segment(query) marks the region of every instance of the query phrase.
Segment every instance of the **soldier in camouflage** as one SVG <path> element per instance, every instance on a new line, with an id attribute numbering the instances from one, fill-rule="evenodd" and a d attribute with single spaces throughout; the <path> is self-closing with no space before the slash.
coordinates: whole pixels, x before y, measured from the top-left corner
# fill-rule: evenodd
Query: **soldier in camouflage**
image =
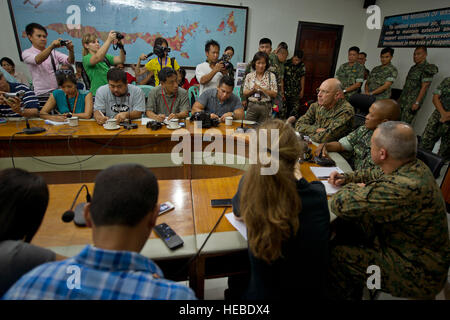
<path id="1" fill-rule="evenodd" d="M 362 65 L 357 62 L 358 55 L 360 51 L 358 47 L 351 47 L 348 52 L 348 62 L 341 65 L 336 73 L 336 78 L 341 81 L 343 87 L 346 100 L 348 100 L 353 94 L 357 93 L 361 86 L 364 80 L 364 75 L 365 69 Z"/>
<path id="2" fill-rule="evenodd" d="M 421 161 L 416 158 L 417 141 L 412 127 L 405 123 L 390 121 L 379 125 L 372 136 L 371 153 L 373 160 L 383 171 L 369 169 L 341 175 L 333 171 L 328 182 L 335 186 L 344 185 L 331 199 L 330 210 L 338 216 L 336 222 L 343 221 L 353 225 L 365 238 L 353 243 L 347 241 L 357 233 L 343 235 L 338 228 L 332 244 L 329 278 L 329 294 L 332 299 L 362 299 L 362 290 L 371 274 L 367 273 L 368 267 L 374 265 L 380 268 L 380 289 L 397 297 L 425 299 L 432 299 L 445 287 L 450 260 L 450 245 L 445 207 L 442 195 L 429 168 Z M 346 243 L 340 240 L 340 235 L 348 238 Z"/>
<path id="3" fill-rule="evenodd" d="M 295 128 L 298 132 L 308 136 L 314 141 L 319 143 L 335 141 L 346 135 L 351 131 L 352 125 L 352 121 L 354 114 L 354 108 L 343 98 L 343 92 L 341 83 L 335 77 L 324 81 L 317 90 L 318 94 L 318 101 L 312 104 L 304 116 L 299 118 L 296 123 Z"/>
<path id="4" fill-rule="evenodd" d="M 372 134 L 379 124 L 387 121 L 398 120 L 400 116 L 400 109 L 396 101 L 391 99 L 387 99 L 383 100 L 378 100 L 373 103 L 369 109 L 369 113 L 366 116 L 365 125 L 361 126 L 346 136 L 337 141 L 320 144 L 315 151 L 316 155 L 322 152 L 325 156 L 329 152 L 342 152 L 346 151 L 351 152 L 351 159 L 347 159 L 352 163 L 353 170 L 360 170 L 373 167 L 375 166 L 371 157 L 370 151 Z"/>
<path id="5" fill-rule="evenodd" d="M 447 161 L 450 161 L 450 77 L 446 77 L 433 93 L 433 100 L 436 110 L 434 110 L 428 121 L 427 125 L 422 136 L 422 148 L 431 152 L 436 142 L 441 138 L 441 142 L 439 151 L 439 155 Z"/>
<path id="6" fill-rule="evenodd" d="M 305 67 L 305 65 L 302 61 L 303 55 L 303 51 L 300 50 L 295 52 L 293 57 L 286 62 L 285 67 L 285 75 L 284 79 L 286 103 L 286 115 L 289 116 L 293 115 L 293 113 L 301 115 L 300 110 L 300 102 L 304 95 Z"/>
<path id="7" fill-rule="evenodd" d="M 427 53 L 426 47 L 417 47 L 414 52 L 414 56 L 413 58 L 415 65 L 410 68 L 401 94 L 398 101 L 401 108 L 401 120 L 410 124 L 413 124 L 415 117 L 425 98 L 428 88 L 430 85 L 433 77 L 438 71 L 437 66 L 426 61 Z"/>
<path id="8" fill-rule="evenodd" d="M 365 85 L 365 94 L 372 95 L 378 100 L 383 99 L 389 99 L 391 96 L 391 87 L 393 83 L 397 77 L 398 73 L 397 68 L 392 65 L 391 61 L 393 57 L 394 49 L 387 47 L 382 50 L 380 55 L 381 65 L 374 68 L 371 72 Z"/>
<path id="9" fill-rule="evenodd" d="M 273 101 L 274 105 L 278 105 L 279 109 L 278 118 L 284 119 L 287 118 L 286 106 L 284 102 L 285 97 L 284 96 L 284 77 L 285 69 L 284 64 L 287 58 L 288 54 L 288 50 L 284 47 L 279 47 L 276 52 L 270 54 L 269 57 L 270 62 L 270 66 L 268 70 L 275 74 L 277 82 L 278 90 L 278 95 Z"/>

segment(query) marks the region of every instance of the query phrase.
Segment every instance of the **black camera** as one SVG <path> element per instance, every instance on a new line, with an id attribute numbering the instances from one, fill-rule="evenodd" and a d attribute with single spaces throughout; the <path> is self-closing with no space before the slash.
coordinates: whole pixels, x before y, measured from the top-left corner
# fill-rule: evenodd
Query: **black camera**
<path id="1" fill-rule="evenodd" d="M 116 39 L 118 40 L 120 40 L 124 39 L 124 35 L 118 32 L 116 32 Z"/>
<path id="2" fill-rule="evenodd" d="M 69 40 L 60 40 L 60 46 L 66 46 L 68 44 Z"/>
<path id="3" fill-rule="evenodd" d="M 24 90 L 20 90 L 20 91 L 14 93 L 4 92 L 3 95 L 8 98 L 14 98 L 16 97 L 21 99 L 25 96 L 26 92 Z"/>
<path id="4" fill-rule="evenodd" d="M 201 121 L 202 125 L 202 128 L 206 128 L 217 127 L 219 126 L 220 120 L 217 118 L 212 119 L 210 116 L 210 114 L 205 112 L 196 112 L 191 116 L 190 121 Z"/>
<path id="5" fill-rule="evenodd" d="M 154 131 L 157 130 L 161 129 L 163 124 L 161 122 L 155 121 L 149 121 L 148 123 L 147 121 L 146 127 L 149 128 Z"/>
<path id="6" fill-rule="evenodd" d="M 231 58 L 229 55 L 225 54 L 223 54 L 223 56 L 216 62 L 219 63 L 223 63 L 225 68 L 228 69 L 232 69 L 233 65 L 229 62 Z"/>
<path id="7" fill-rule="evenodd" d="M 172 50 L 168 47 L 165 47 L 161 46 L 157 45 L 159 46 L 154 47 L 153 53 L 160 58 L 163 58 L 165 54 L 165 53 L 169 53 Z"/>

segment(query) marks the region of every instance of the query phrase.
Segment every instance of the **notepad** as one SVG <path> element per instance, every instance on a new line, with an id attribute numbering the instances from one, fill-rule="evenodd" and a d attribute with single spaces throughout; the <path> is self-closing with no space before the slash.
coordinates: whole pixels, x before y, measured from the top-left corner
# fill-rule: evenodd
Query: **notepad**
<path id="1" fill-rule="evenodd" d="M 322 179 L 318 177 L 328 177 L 329 177 L 332 172 L 335 171 L 339 172 L 340 173 L 345 173 L 338 167 L 310 167 L 311 170 L 314 175 L 319 179 Z M 322 178 L 324 179 L 326 178 Z"/>
<path id="2" fill-rule="evenodd" d="M 234 228 L 236 228 L 239 233 L 243 236 L 246 241 L 247 239 L 247 229 L 245 223 L 241 221 L 238 221 L 235 216 L 234 213 L 227 213 L 229 214 L 225 214 L 225 216 Z"/>
<path id="3" fill-rule="evenodd" d="M 332 195 L 336 193 L 340 190 L 341 187 L 336 187 L 330 184 L 326 181 L 321 181 L 322 184 L 324 184 L 326 190 L 326 194 L 328 195 Z"/>

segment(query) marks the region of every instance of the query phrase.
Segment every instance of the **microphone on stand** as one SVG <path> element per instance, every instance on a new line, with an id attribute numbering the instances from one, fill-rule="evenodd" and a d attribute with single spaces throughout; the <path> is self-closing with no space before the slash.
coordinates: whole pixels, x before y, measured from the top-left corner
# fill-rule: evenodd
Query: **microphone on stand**
<path id="1" fill-rule="evenodd" d="M 128 109 L 129 116 L 127 120 L 123 125 L 125 129 L 129 130 L 133 129 L 137 129 L 138 125 L 136 123 L 132 123 L 131 118 L 131 106 L 129 104 L 129 100 L 130 94 L 128 91 L 127 95 L 128 99 Z"/>
<path id="2" fill-rule="evenodd" d="M 73 220 L 76 225 L 79 226 L 85 226 L 86 222 L 84 218 L 84 207 L 86 204 L 91 202 L 91 196 L 87 187 L 84 183 L 80 188 L 72 204 L 70 209 L 64 212 L 62 216 L 62 220 L 67 223 L 72 221 Z M 86 190 L 86 202 L 80 203 L 75 207 L 75 210 L 73 210 L 74 205 L 80 194 L 83 188 L 87 189 Z"/>

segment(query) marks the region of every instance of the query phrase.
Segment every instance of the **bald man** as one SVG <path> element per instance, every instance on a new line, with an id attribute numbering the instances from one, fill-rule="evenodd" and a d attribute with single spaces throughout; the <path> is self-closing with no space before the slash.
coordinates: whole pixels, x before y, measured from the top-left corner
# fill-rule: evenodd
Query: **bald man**
<path id="1" fill-rule="evenodd" d="M 383 99 L 374 102 L 369 109 L 369 113 L 366 116 L 365 125 L 361 126 L 346 136 L 337 141 L 320 144 L 316 150 L 316 155 L 320 155 L 321 151 L 323 155 L 327 155 L 327 152 L 342 152 L 347 151 L 351 153 L 351 160 L 353 169 L 358 170 L 369 168 L 375 166 L 370 155 L 371 139 L 373 132 L 380 123 L 392 120 L 399 120 L 400 116 L 400 108 L 396 101 L 391 99 Z"/>
<path id="2" fill-rule="evenodd" d="M 343 221 L 354 226 L 354 233 L 336 231 L 336 237 L 332 242 L 329 287 L 330 297 L 336 299 L 361 299 L 363 287 L 372 284 L 396 297 L 423 299 L 433 299 L 443 289 L 446 282 L 450 259 L 450 245 L 445 207 L 442 195 L 429 168 L 421 161 L 416 158 L 417 139 L 411 126 L 403 122 L 390 121 L 380 124 L 373 134 L 371 141 L 371 155 L 374 163 L 380 167 L 382 171 L 371 168 L 341 175 L 333 171 L 328 182 L 335 186 L 344 185 L 331 199 L 330 208 L 338 217 L 335 222 Z M 364 236 L 357 239 L 357 235 Z"/>
<path id="3" fill-rule="evenodd" d="M 342 85 L 338 79 L 331 78 L 324 81 L 317 90 L 318 98 L 317 102 L 311 105 L 305 115 L 299 118 L 296 123 L 295 128 L 298 132 L 308 136 L 315 142 L 320 143 L 336 141 L 350 133 L 352 126 L 352 121 L 354 114 L 354 108 L 344 99 L 344 95 Z"/>

